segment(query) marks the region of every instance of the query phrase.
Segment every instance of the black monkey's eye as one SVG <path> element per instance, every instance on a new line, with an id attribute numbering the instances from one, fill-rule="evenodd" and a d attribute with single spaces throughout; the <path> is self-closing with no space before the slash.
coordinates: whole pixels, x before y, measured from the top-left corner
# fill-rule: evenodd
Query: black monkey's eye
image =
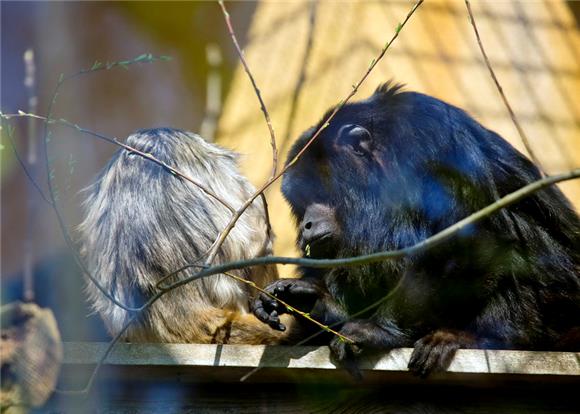
<path id="1" fill-rule="evenodd" d="M 371 142 L 371 134 L 367 129 L 359 125 L 353 124 L 349 124 L 340 128 L 338 135 L 338 141 L 340 145 L 348 146 L 352 151 L 352 152 L 358 156 L 364 156 L 370 152 Z"/>

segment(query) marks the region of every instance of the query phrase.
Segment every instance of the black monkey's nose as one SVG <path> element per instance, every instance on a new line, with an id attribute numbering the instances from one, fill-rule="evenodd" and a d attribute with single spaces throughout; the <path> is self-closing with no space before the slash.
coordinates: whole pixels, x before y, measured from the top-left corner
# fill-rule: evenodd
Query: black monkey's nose
<path id="1" fill-rule="evenodd" d="M 307 245 L 312 245 L 320 243 L 338 234 L 338 226 L 335 218 L 334 209 L 326 205 L 320 204 L 312 204 L 307 209 L 300 225 L 300 237 L 299 242 L 301 250 L 305 250 Z"/>

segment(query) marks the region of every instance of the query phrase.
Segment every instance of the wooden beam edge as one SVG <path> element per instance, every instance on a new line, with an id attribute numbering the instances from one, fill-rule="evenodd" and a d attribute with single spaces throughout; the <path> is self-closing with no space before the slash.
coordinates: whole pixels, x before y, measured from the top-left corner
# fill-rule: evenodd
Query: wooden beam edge
<path id="1" fill-rule="evenodd" d="M 112 353 L 104 363 L 108 366 L 220 367 L 251 368 L 255 367 L 274 368 L 329 370 L 336 369 L 336 365 L 332 363 L 328 347 L 311 347 L 195 344 L 165 344 L 121 343 L 116 345 Z M 463 349 L 458 351 L 448 370 L 449 373 L 486 374 L 552 375 L 559 376 L 580 376 L 580 352 L 552 352 L 497 350 L 471 350 Z M 402 372 L 407 371 L 407 364 L 412 352 L 412 348 L 403 348 L 360 359 L 360 369 L 369 371 Z M 97 342 L 64 342 L 64 365 L 95 365 L 104 353 L 108 344 Z"/>

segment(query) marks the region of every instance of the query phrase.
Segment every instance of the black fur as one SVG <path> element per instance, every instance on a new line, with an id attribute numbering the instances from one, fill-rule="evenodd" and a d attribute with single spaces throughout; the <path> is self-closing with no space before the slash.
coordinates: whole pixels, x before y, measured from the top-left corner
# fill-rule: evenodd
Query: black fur
<path id="1" fill-rule="evenodd" d="M 358 342 L 355 347 L 334 337 L 330 346 L 339 361 L 345 361 L 366 348 L 388 349 L 416 345 L 409 369 L 420 375 L 447 368 L 457 347 L 507 348 L 511 349 L 580 350 L 580 220 L 567 199 L 556 187 L 549 187 L 462 231 L 451 240 L 435 248 L 398 261 L 386 261 L 372 265 L 324 270 L 302 269 L 303 280 L 315 285 L 320 293 L 312 314 L 326 323 L 348 320 L 339 331 Z M 424 94 L 401 91 L 399 86 L 384 84 L 369 99 L 346 105 L 284 177 L 282 189 L 298 223 L 302 222 L 306 210 L 314 203 L 331 206 L 340 232 L 314 256 L 346 257 L 411 246 L 442 230 L 505 195 L 541 178 L 538 168 L 500 136 L 482 126 L 462 110 Z M 319 125 L 303 133 L 287 158 L 292 159 L 311 137 Z M 351 316 L 390 293 L 389 297 L 378 307 L 352 320 Z M 272 305 L 274 319 L 284 310 Z M 292 302 L 292 294 L 283 297 Z"/>

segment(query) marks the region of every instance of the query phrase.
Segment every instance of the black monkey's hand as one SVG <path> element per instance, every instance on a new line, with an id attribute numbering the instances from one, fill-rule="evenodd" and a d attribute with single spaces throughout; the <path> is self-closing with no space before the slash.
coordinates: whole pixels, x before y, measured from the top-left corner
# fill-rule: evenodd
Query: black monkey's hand
<path id="1" fill-rule="evenodd" d="M 340 365 L 347 369 L 355 378 L 360 379 L 361 374 L 356 362 L 357 356 L 362 353 L 364 347 L 369 344 L 369 327 L 373 325 L 371 321 L 356 320 L 345 323 L 339 333 L 348 339 L 344 339 L 340 337 L 336 336 L 330 341 L 330 348 L 333 359 Z"/>
<path id="2" fill-rule="evenodd" d="M 307 279 L 300 279 L 288 278 L 286 279 L 280 279 L 267 286 L 264 290 L 274 296 L 300 311 L 309 312 L 314 305 L 320 294 L 320 287 L 315 281 Z M 268 324 L 274 329 L 282 331 L 286 329 L 285 325 L 280 322 L 279 315 L 291 312 L 286 306 L 264 293 L 260 293 L 253 303 L 252 308 L 253 312 L 258 319 Z"/>
<path id="3" fill-rule="evenodd" d="M 362 346 L 364 346 L 365 338 L 365 333 L 358 322 L 359 321 L 352 321 L 345 324 L 339 333 L 348 339 L 346 339 L 336 336 L 331 340 L 330 345 L 332 356 L 337 362 L 342 363 L 350 359 L 353 359 L 362 352 Z"/>
<path id="4" fill-rule="evenodd" d="M 336 336 L 330 343 L 330 348 L 334 359 L 342 365 L 356 377 L 360 377 L 360 372 L 356 364 L 356 359 L 359 354 L 366 350 L 378 350 L 387 351 L 397 347 L 408 346 L 412 343 L 406 333 L 399 328 L 394 322 L 385 320 L 380 322 L 371 319 L 365 320 L 353 320 L 345 323 L 339 333 L 351 341 Z"/>
<path id="5" fill-rule="evenodd" d="M 439 330 L 423 337 L 415 343 L 413 352 L 408 365 L 409 370 L 415 375 L 425 378 L 432 372 L 441 372 L 446 370 L 451 363 L 458 348 L 475 348 L 477 342 L 474 336 L 466 332 L 446 330 Z"/>

